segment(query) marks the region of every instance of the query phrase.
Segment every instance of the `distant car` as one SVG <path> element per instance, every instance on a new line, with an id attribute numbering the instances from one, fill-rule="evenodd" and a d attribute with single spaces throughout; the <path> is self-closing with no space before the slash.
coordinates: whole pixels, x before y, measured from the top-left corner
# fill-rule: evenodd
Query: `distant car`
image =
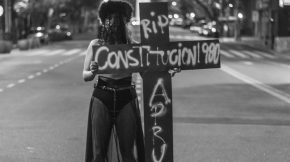
<path id="1" fill-rule="evenodd" d="M 202 21 L 197 24 L 195 24 L 190 27 L 190 31 L 191 31 L 198 34 L 202 36 L 211 37 L 213 37 L 218 38 L 219 36 L 219 32 L 218 27 L 215 22 L 206 22 Z"/>
<path id="2" fill-rule="evenodd" d="M 190 29 L 191 32 L 196 33 L 200 35 L 202 35 L 203 31 L 203 26 L 207 24 L 206 23 L 205 21 L 200 21 L 196 23 L 194 23 L 192 24 L 189 29 Z"/>
<path id="3" fill-rule="evenodd" d="M 214 22 L 209 22 L 205 25 L 203 25 L 202 30 L 202 34 L 203 36 L 212 37 L 218 38 L 219 36 L 219 32 L 218 27 L 216 23 L 217 22 L 212 21 Z"/>
<path id="4" fill-rule="evenodd" d="M 39 27 L 32 27 L 29 32 L 29 37 L 31 37 L 31 36 L 39 38 L 40 42 L 43 44 L 47 44 L 49 41 L 49 36 L 47 31 L 45 27 L 37 26 Z"/>
<path id="5" fill-rule="evenodd" d="M 56 25 L 56 27 L 50 30 L 49 33 L 50 40 L 55 41 L 68 40 L 72 40 L 73 38 L 72 32 L 69 30 L 68 26 L 64 26 Z"/>
<path id="6" fill-rule="evenodd" d="M 179 18 L 181 17 L 177 18 L 172 18 L 169 24 L 169 25 L 174 26 L 183 26 L 183 18 Z"/>

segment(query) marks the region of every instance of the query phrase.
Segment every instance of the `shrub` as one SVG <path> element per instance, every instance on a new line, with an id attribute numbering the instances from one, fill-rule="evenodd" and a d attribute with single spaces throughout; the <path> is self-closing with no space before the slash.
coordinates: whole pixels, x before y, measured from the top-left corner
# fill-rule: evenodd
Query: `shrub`
<path id="1" fill-rule="evenodd" d="M 9 41 L 1 40 L 0 43 L 0 53 L 10 53 L 13 47 L 11 42 Z"/>
<path id="2" fill-rule="evenodd" d="M 39 38 L 35 37 L 30 37 L 26 39 L 24 39 L 18 40 L 18 41 L 17 45 L 20 50 L 26 50 L 40 47 L 40 43 L 41 45 Z"/>

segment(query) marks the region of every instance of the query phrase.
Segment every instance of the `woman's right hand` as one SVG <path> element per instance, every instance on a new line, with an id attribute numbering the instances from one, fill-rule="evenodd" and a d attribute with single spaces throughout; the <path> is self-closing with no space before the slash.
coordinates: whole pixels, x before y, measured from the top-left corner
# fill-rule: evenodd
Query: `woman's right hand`
<path id="1" fill-rule="evenodd" d="M 91 61 L 90 66 L 90 71 L 95 75 L 96 75 L 98 71 L 98 67 L 99 67 L 97 62 L 93 61 Z"/>

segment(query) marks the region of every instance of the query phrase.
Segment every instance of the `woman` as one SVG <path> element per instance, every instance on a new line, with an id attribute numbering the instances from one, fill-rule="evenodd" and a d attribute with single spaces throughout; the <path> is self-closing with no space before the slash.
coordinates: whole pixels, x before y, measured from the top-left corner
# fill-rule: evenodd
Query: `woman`
<path id="1" fill-rule="evenodd" d="M 98 64 L 94 60 L 92 49 L 92 45 L 115 44 L 127 44 L 131 43 L 126 26 L 130 19 L 132 14 L 132 6 L 128 3 L 124 1 L 109 1 L 101 4 L 99 10 L 99 15 L 102 23 L 98 35 L 99 39 L 92 40 L 88 48 L 84 63 L 83 75 L 84 81 L 91 81 L 97 78 L 97 82 L 94 89 L 90 104 L 88 123 L 86 155 L 86 162 L 108 162 L 110 158 L 108 155 L 108 150 L 111 137 L 111 132 L 113 132 L 115 147 L 118 161 L 122 160 L 124 162 L 137 162 L 144 161 L 144 147 L 142 130 L 139 110 L 136 101 L 136 93 L 134 87 L 132 84 L 132 73 L 104 74 L 97 74 L 98 70 Z M 138 159 L 134 153 L 134 145 L 137 144 Z"/>

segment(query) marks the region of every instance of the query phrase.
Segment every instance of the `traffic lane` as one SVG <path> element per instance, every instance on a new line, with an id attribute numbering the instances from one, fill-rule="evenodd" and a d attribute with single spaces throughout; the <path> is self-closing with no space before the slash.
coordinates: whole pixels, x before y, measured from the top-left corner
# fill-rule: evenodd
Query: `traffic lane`
<path id="1" fill-rule="evenodd" d="M 0 150 L 2 150 L 0 154 L 1 160 L 8 161 L 29 161 L 33 162 L 46 161 L 65 161 L 69 162 L 74 161 L 84 161 L 86 130 L 88 111 L 92 87 L 91 83 L 84 83 L 82 76 L 82 69 L 83 57 L 79 57 L 71 62 L 48 72 L 43 75 L 22 84 L 14 87 L 0 94 L 0 99 L 1 107 L 0 111 L 1 127 L 1 143 Z"/>
<path id="2" fill-rule="evenodd" d="M 176 122 L 184 122 L 189 121 L 200 123 L 200 122 L 213 123 L 242 123 L 249 124 L 253 123 L 270 124 L 279 123 L 290 124 L 288 120 L 290 115 L 289 104 L 281 102 L 281 100 L 263 91 L 244 82 L 221 70 L 215 69 L 206 70 L 184 71 L 174 77 L 173 82 L 173 111 L 175 115 L 174 117 Z"/>
<path id="3" fill-rule="evenodd" d="M 1 59 L 0 62 L 1 66 L 0 73 L 1 82 L 0 80 L 0 89 L 8 88 L 14 85 L 30 79 L 36 76 L 42 75 L 44 73 L 67 62 L 72 58 L 77 57 L 82 54 L 86 51 L 87 41 L 72 41 L 70 42 L 61 42 L 58 44 L 54 44 L 49 46 L 45 46 L 41 48 L 27 51 L 13 51 L 10 55 L 5 57 L 5 59 Z M 69 55 L 62 55 L 64 54 L 71 54 Z M 55 55 L 49 55 L 53 53 Z"/>
<path id="4" fill-rule="evenodd" d="M 240 63 L 227 63 L 227 66 L 229 66 L 234 70 L 239 71 L 243 75 L 239 75 L 240 79 L 244 79 L 249 80 L 249 82 L 255 85 L 259 84 L 261 85 L 265 85 L 265 87 L 269 86 L 270 91 L 272 91 L 275 93 L 281 94 L 283 96 L 287 98 L 283 101 L 289 104 L 290 104 L 290 77 L 289 73 L 290 69 L 290 66 L 283 63 L 272 61 L 255 62 L 245 61 L 246 62 L 240 61 Z M 271 94 L 273 92 L 266 92 L 268 93 L 272 95 L 276 95 L 275 94 Z"/>
<path id="5" fill-rule="evenodd" d="M 290 146 L 289 133 L 290 133 L 289 126 L 254 125 L 242 125 L 238 124 L 234 125 L 230 124 L 220 124 L 216 123 L 206 124 L 199 124 L 188 122 L 190 123 L 174 123 L 174 134 L 173 132 L 174 140 L 174 157 L 175 161 L 190 162 L 194 161 L 201 162 L 275 162 L 273 161 L 282 162 L 288 162 L 290 158 L 289 150 Z"/>
<path id="6" fill-rule="evenodd" d="M 290 160 L 289 152 L 290 144 L 289 136 L 290 116 L 289 104 L 282 102 L 278 99 L 240 80 L 221 69 L 205 69 L 207 70 L 185 71 L 177 74 L 173 79 L 173 119 L 174 123 L 173 127 L 174 137 L 174 157 L 176 161 L 190 162 L 193 158 L 196 161 L 221 161 L 225 162 L 240 161 L 258 161 L 269 162 L 278 161 L 285 162 Z M 222 63 L 228 65 L 229 62 Z M 238 64 L 236 62 L 231 64 Z"/>

